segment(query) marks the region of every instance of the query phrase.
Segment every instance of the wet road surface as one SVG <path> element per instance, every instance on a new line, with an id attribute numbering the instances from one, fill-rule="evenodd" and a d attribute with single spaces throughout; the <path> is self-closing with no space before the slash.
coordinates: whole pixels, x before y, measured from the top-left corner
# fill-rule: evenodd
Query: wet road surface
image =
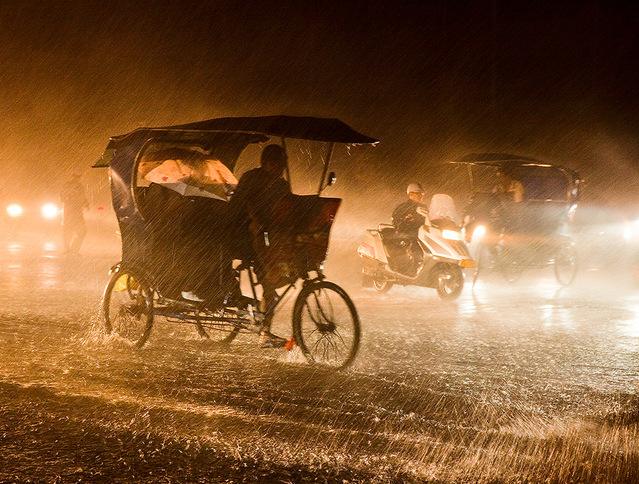
<path id="1" fill-rule="evenodd" d="M 355 280 L 337 272 L 333 278 L 351 292 L 363 322 L 362 348 L 352 369 L 336 373 L 308 366 L 296 351 L 260 350 L 251 336 L 242 336 L 227 348 L 201 340 L 193 328 L 158 323 L 146 348 L 138 352 L 103 333 L 97 307 L 113 257 L 62 258 L 54 252 L 2 246 L 0 278 L 0 481 L 253 481 L 257 479 L 280 481 L 496 481 L 565 480 L 639 481 L 639 292 L 587 274 L 577 287 L 561 290 L 544 272 L 507 288 L 496 281 L 481 282 L 473 291 L 468 286 L 457 303 L 442 303 L 430 289 L 395 288 L 383 296 L 359 288 Z M 290 335 L 290 312 L 284 311 L 275 324 L 282 335 Z"/>

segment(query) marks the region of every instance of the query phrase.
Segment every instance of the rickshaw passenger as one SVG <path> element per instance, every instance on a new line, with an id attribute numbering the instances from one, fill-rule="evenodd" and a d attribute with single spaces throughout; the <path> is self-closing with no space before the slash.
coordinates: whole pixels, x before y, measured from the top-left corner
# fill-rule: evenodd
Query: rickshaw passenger
<path id="1" fill-rule="evenodd" d="M 265 238 L 274 231 L 286 231 L 286 217 L 276 213 L 275 209 L 281 201 L 291 195 L 290 184 L 282 177 L 287 163 L 287 156 L 285 150 L 279 145 L 272 144 L 265 147 L 261 155 L 260 167 L 246 172 L 240 179 L 234 194 L 230 201 L 230 210 L 236 248 L 236 257 L 245 261 L 254 260 L 258 279 L 263 288 L 263 301 L 266 307 L 262 309 L 270 308 L 276 299 L 275 287 L 270 282 L 263 263 L 256 255 L 253 244 L 261 237 Z M 272 314 L 265 319 L 262 334 L 264 346 L 282 346 L 286 340 L 273 335 L 270 330 L 272 319 Z"/>
<path id="2" fill-rule="evenodd" d="M 144 197 L 144 210 L 150 236 L 151 254 L 149 254 L 149 260 L 155 274 L 160 276 L 159 284 L 163 292 L 170 297 L 178 297 L 185 278 L 184 255 L 187 250 L 184 238 L 183 220 L 187 212 L 188 200 L 176 192 L 157 183 L 151 183 Z"/>

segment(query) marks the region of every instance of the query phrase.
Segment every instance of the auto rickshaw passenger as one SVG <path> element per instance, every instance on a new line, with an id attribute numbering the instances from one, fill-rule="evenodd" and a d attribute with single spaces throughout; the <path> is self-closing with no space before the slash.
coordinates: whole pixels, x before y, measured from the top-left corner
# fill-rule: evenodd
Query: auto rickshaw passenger
<path id="1" fill-rule="evenodd" d="M 520 203 L 524 201 L 525 190 L 523 184 L 513 176 L 513 173 L 509 170 L 502 168 L 497 171 L 498 182 L 493 189 L 493 193 L 504 194 L 508 196 L 508 200 L 516 203 Z"/>
<path id="2" fill-rule="evenodd" d="M 278 213 L 277 209 L 281 202 L 291 195 L 290 183 L 282 177 L 287 164 L 287 156 L 285 150 L 279 145 L 272 144 L 265 147 L 261 155 L 261 166 L 247 172 L 242 176 L 230 201 L 231 219 L 235 225 L 233 229 L 237 246 L 237 257 L 245 261 L 253 261 L 257 277 L 263 288 L 263 312 L 272 307 L 277 297 L 276 287 L 269 271 L 270 262 L 267 257 L 271 243 L 270 237 L 278 231 L 286 231 L 287 214 Z M 271 347 L 281 346 L 287 341 L 270 333 L 272 314 L 268 314 L 264 321 L 262 332 L 263 345 Z"/>
<path id="3" fill-rule="evenodd" d="M 497 219 L 502 227 L 509 233 L 520 233 L 524 228 L 525 224 L 522 219 L 523 213 L 522 211 L 525 194 L 525 190 L 523 184 L 515 178 L 511 170 L 503 167 L 497 171 L 498 182 L 493 189 L 493 193 L 499 197 L 498 204 L 496 210 Z"/>

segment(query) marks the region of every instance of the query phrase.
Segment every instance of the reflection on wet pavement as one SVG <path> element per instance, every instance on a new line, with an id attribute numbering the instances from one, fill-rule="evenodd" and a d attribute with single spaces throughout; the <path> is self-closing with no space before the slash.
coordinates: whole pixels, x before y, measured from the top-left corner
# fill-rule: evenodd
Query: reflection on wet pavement
<path id="1" fill-rule="evenodd" d="M 573 480 L 635 481 L 639 479 L 637 378 L 639 374 L 639 297 L 630 289 L 609 294 L 585 284 L 560 291 L 548 278 L 525 280 L 512 287 L 482 282 L 472 292 L 469 286 L 457 303 L 442 303 L 432 291 L 398 287 L 383 296 L 348 284 L 363 321 L 362 349 L 352 370 L 337 373 L 310 367 L 294 351 L 260 350 L 252 338 L 243 336 L 230 346 L 217 346 L 200 339 L 194 328 L 161 323 L 155 327 L 148 346 L 138 352 L 103 334 L 97 308 L 111 258 L 64 259 L 49 250 L 31 254 L 14 246 L 0 260 L 0 481 L 34 478 L 49 480 L 242 480 L 269 479 L 282 481 L 327 480 Z M 275 324 L 282 335 L 290 335 L 290 313 L 284 310 Z"/>

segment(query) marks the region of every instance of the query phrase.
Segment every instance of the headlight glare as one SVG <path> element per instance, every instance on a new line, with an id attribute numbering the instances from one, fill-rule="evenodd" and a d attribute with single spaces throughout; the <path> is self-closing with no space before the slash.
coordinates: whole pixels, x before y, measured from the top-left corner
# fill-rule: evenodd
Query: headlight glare
<path id="1" fill-rule="evenodd" d="M 10 203 L 6 208 L 7 215 L 12 218 L 18 218 L 22 216 L 24 212 L 24 211 L 23 207 L 19 204 L 15 203 Z"/>
<path id="2" fill-rule="evenodd" d="M 41 213 L 42 217 L 49 220 L 53 220 L 59 216 L 61 212 L 60 208 L 54 203 L 49 202 L 42 205 L 41 209 Z"/>
<path id="3" fill-rule="evenodd" d="M 442 236 L 444 239 L 451 240 L 462 240 L 462 236 L 461 232 L 453 230 L 448 230 L 446 229 L 442 231 Z"/>

